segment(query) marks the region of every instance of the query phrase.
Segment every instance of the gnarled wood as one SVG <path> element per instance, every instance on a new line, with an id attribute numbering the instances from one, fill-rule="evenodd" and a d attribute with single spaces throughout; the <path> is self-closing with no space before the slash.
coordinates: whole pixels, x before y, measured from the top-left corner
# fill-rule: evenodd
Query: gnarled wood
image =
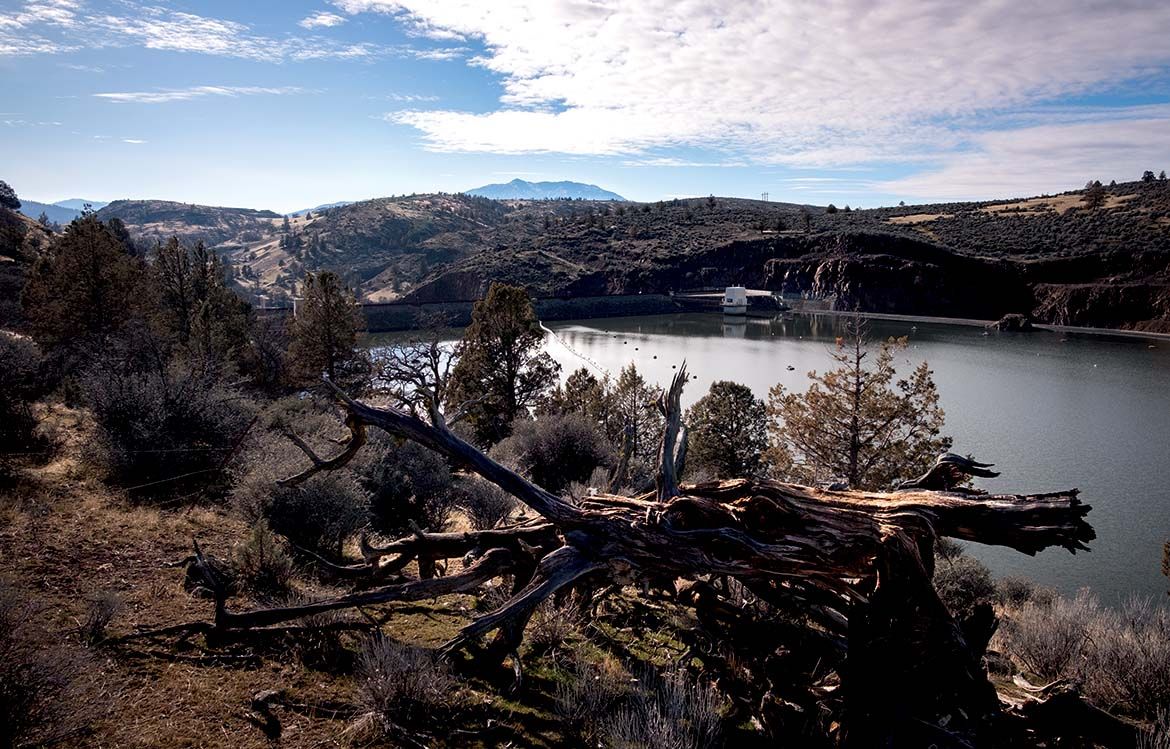
<path id="1" fill-rule="evenodd" d="M 1075 489 L 1055 494 L 978 496 L 925 489 L 952 486 L 964 475 L 991 476 L 988 464 L 945 455 L 932 471 L 891 493 L 824 490 L 772 481 L 735 479 L 688 486 L 678 484 L 681 389 L 686 378 L 684 366 L 659 401 L 667 420 L 656 492 L 639 497 L 593 496 L 574 504 L 524 479 L 453 434 L 438 416 L 429 422 L 399 409 L 369 407 L 334 388 L 356 442 L 369 426 L 422 444 L 507 491 L 544 518 L 527 526 L 472 534 L 415 534 L 381 547 L 363 544 L 368 569 L 401 568 L 408 561 L 484 552 L 482 559 L 460 575 L 405 583 L 293 607 L 230 614 L 221 607 L 216 622 L 224 628 L 262 626 L 322 611 L 469 589 L 527 559 L 538 564 L 530 581 L 499 609 L 475 620 L 444 648 L 445 654 L 476 647 L 481 636 L 498 632 L 486 653 L 495 660 L 515 651 L 533 609 L 556 592 L 590 574 L 657 580 L 731 578 L 778 609 L 798 613 L 824 645 L 837 642 L 835 663 L 844 687 L 831 698 L 845 715 L 844 741 L 854 746 L 909 744 L 930 738 L 961 744 L 985 731 L 999 707 L 980 662 L 989 627 L 963 628 L 953 620 L 931 587 L 932 549 L 938 535 L 1007 546 L 1028 554 L 1053 546 L 1082 551 L 1094 535 Z M 306 450 L 314 464 L 303 474 L 335 467 L 352 457 L 348 449 L 336 458 L 323 460 Z M 707 595 L 698 596 L 713 617 L 729 615 Z"/>

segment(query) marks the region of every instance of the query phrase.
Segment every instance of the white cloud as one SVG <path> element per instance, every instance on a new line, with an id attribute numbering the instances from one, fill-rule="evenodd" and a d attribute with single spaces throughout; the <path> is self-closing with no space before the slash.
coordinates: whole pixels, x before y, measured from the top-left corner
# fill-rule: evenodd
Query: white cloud
<path id="1" fill-rule="evenodd" d="M 309 90 L 298 87 L 217 86 L 197 86 L 188 88 L 137 92 L 114 92 L 93 94 L 94 97 L 117 103 L 142 103 L 151 104 L 184 101 L 211 96 L 232 97 L 255 95 L 281 95 L 311 93 Z"/>
<path id="2" fill-rule="evenodd" d="M 118 12 L 83 12 L 81 4 L 72 0 L 33 0 L 25 3 L 19 11 L 0 13 L 0 56 L 52 54 L 81 49 L 137 44 L 148 49 L 173 51 L 240 58 L 273 63 L 327 59 L 358 60 L 397 56 L 402 57 L 431 52 L 403 45 L 388 46 L 371 43 L 346 43 L 317 36 L 266 36 L 255 33 L 247 24 L 123 0 L 111 7 Z M 306 28 L 333 25 L 345 21 L 344 16 L 320 11 L 301 22 Z"/>
<path id="3" fill-rule="evenodd" d="M 132 144 L 144 144 L 149 142 L 143 139 L 125 138 L 121 138 L 123 143 Z"/>
<path id="4" fill-rule="evenodd" d="M 474 40 L 486 50 L 470 62 L 499 75 L 504 91 L 498 107 L 488 112 L 435 111 L 399 113 L 390 119 L 419 129 L 428 149 L 506 153 L 633 154 L 677 145 L 728 148 L 748 154 L 756 162 L 812 166 L 907 158 L 932 159 L 961 147 L 972 120 L 1068 95 L 1092 91 L 1154 72 L 1170 62 L 1170 3 L 1070 0 L 1058 3 L 1005 3 L 992 0 L 916 0 L 875 4 L 866 0 L 738 0 L 720 3 L 628 0 L 496 0 L 334 0 L 346 13 L 379 12 L 394 16 L 409 29 Z"/>
<path id="5" fill-rule="evenodd" d="M 1147 169 L 1159 170 L 1170 165 L 1170 106 L 1136 108 L 1113 113 L 1106 121 L 1061 123 L 973 134 L 971 147 L 947 156 L 939 166 L 909 177 L 877 183 L 874 187 L 883 193 L 913 197 L 963 199 L 995 198 L 1007 195 L 1028 196 L 1081 187 L 1090 179 L 1136 180 Z"/>
<path id="6" fill-rule="evenodd" d="M 298 25 L 306 29 L 311 29 L 321 27 L 327 28 L 339 25 L 345 23 L 346 19 L 342 16 L 332 13 L 324 11 L 319 11 L 298 22 Z"/>

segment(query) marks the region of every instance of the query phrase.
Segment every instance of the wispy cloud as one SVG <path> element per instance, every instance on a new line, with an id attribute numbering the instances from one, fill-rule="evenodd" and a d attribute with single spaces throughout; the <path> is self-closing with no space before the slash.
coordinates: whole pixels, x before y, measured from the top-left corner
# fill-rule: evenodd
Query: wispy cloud
<path id="1" fill-rule="evenodd" d="M 298 87 L 218 86 L 197 86 L 188 88 L 151 91 L 94 93 L 94 97 L 117 103 L 132 103 L 155 104 L 189 100 L 212 96 L 221 97 L 231 97 L 261 95 L 283 95 L 312 93 L 311 90 Z"/>
<path id="2" fill-rule="evenodd" d="M 65 69 L 94 74 L 101 74 L 107 72 L 103 67 L 72 63 L 60 63 L 60 67 Z"/>
<path id="3" fill-rule="evenodd" d="M 115 11 L 89 12 L 76 0 L 27 0 L 19 10 L 0 13 L 0 56 L 21 56 L 62 53 L 82 49 L 137 45 L 150 49 L 239 58 L 272 63 L 298 62 L 328 59 L 360 61 L 391 57 L 419 57 L 429 59 L 454 59 L 466 51 L 447 48 L 420 48 L 409 45 L 385 45 L 369 42 L 345 42 L 316 35 L 269 36 L 257 33 L 249 25 L 229 19 L 211 17 L 128 0 L 121 0 L 111 8 Z M 345 16 L 321 11 L 302 20 L 299 25 L 310 30 L 345 23 Z"/>
<path id="4" fill-rule="evenodd" d="M 321 27 L 327 28 L 336 26 L 345 23 L 346 19 L 340 15 L 324 11 L 318 11 L 298 22 L 298 25 L 306 29 L 311 29 Z"/>
<path id="5" fill-rule="evenodd" d="M 149 141 L 143 139 L 127 138 L 122 138 L 121 141 L 128 144 L 144 144 Z"/>

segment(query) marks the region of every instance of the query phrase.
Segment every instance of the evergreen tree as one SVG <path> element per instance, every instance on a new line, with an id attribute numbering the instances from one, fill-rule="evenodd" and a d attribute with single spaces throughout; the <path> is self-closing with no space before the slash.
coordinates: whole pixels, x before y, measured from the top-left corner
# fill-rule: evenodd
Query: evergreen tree
<path id="1" fill-rule="evenodd" d="M 332 272 L 323 271 L 305 276 L 303 294 L 291 327 L 291 339 L 288 354 L 289 364 L 294 378 L 301 384 L 314 384 L 324 374 L 343 387 L 356 387 L 363 383 L 368 373 L 368 361 L 363 350 L 358 347 L 359 334 L 364 326 L 364 320 L 360 306 L 352 291 Z"/>
<path id="2" fill-rule="evenodd" d="M 897 479 L 913 476 L 926 470 L 951 444 L 950 438 L 939 436 L 945 420 L 931 371 L 925 361 L 907 378 L 895 382 L 894 351 L 906 347 L 905 339 L 890 340 L 880 346 L 872 366 L 866 362 L 871 352 L 860 316 L 849 319 L 847 330 L 833 356 L 840 366 L 823 374 L 809 373 L 812 384 L 806 393 L 787 393 L 780 384 L 770 390 L 768 402 L 771 437 L 770 459 L 778 473 L 804 483 L 844 478 L 853 489 L 876 489 L 887 487 Z"/>
<path id="3" fill-rule="evenodd" d="M 475 303 L 471 320 L 457 349 L 458 361 L 452 371 L 452 385 L 447 397 L 451 407 L 465 406 L 476 439 L 483 445 L 491 445 L 510 435 L 512 421 L 527 416 L 556 381 L 560 366 L 543 350 L 543 335 L 527 292 L 523 288 L 494 282 L 484 298 Z"/>
<path id="4" fill-rule="evenodd" d="M 192 354 L 198 354 L 207 363 L 223 364 L 238 357 L 248 343 L 249 307 L 228 288 L 224 266 L 219 256 L 199 242 L 192 248 L 185 247 L 175 237 L 166 243 L 157 245 L 151 268 L 151 274 L 159 295 L 159 307 L 155 320 L 164 336 Z"/>
<path id="5" fill-rule="evenodd" d="M 46 212 L 42 211 L 38 218 L 38 223 L 42 226 L 46 228 L 51 228 L 51 222 Z"/>
<path id="6" fill-rule="evenodd" d="M 626 465 L 618 479 L 640 489 L 651 481 L 657 468 L 658 454 L 665 420 L 656 405 L 658 390 L 649 386 L 632 362 L 622 369 L 611 393 L 611 413 L 606 430 L 607 436 L 620 450 Z"/>
<path id="7" fill-rule="evenodd" d="M 751 477 L 761 474 L 765 466 L 763 458 L 768 445 L 768 420 L 765 402 L 755 397 L 748 386 L 728 381 L 718 381 L 713 383 L 708 393 L 688 409 L 685 421 L 688 437 L 688 465 L 690 469 L 711 473 L 712 477 L 725 478 Z"/>
<path id="8" fill-rule="evenodd" d="M 134 319 L 141 319 L 146 299 L 142 262 L 128 253 L 126 244 L 116 231 L 91 213 L 73 221 L 34 266 L 24 290 L 22 301 L 26 315 L 39 339 L 51 345 L 100 346 Z"/>
<path id="9" fill-rule="evenodd" d="M 6 208 L 15 211 L 20 210 L 21 203 L 12 187 L 4 181 L 0 179 L 0 207 Z"/>
<path id="10" fill-rule="evenodd" d="M 1083 195 L 1082 201 L 1087 208 L 1097 208 L 1105 204 L 1106 198 L 1106 190 L 1100 181 L 1094 181 L 1090 180 L 1086 185 Z"/>

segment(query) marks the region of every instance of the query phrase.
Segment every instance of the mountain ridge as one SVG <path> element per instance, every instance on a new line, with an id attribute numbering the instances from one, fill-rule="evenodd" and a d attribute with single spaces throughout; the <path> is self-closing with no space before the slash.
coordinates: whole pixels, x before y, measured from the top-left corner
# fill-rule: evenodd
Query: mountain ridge
<path id="1" fill-rule="evenodd" d="M 1041 322 L 1170 331 L 1170 184 L 1134 182 L 1108 186 L 1103 202 L 1089 205 L 1081 191 L 1024 199 L 903 206 L 855 210 L 712 196 L 645 203 L 572 200 L 497 200 L 463 194 L 426 194 L 374 199 L 288 218 L 274 212 L 210 207 L 160 201 L 117 201 L 98 213 L 101 218 L 120 218 L 145 250 L 172 235 L 212 246 L 232 268 L 237 287 L 257 304 L 285 303 L 308 271 L 335 270 L 367 301 L 443 302 L 478 298 L 495 279 L 525 286 L 535 297 L 654 293 L 692 288 L 740 285 L 837 299 L 839 304 L 876 312 L 996 319 L 1007 312 L 1022 312 Z"/>

